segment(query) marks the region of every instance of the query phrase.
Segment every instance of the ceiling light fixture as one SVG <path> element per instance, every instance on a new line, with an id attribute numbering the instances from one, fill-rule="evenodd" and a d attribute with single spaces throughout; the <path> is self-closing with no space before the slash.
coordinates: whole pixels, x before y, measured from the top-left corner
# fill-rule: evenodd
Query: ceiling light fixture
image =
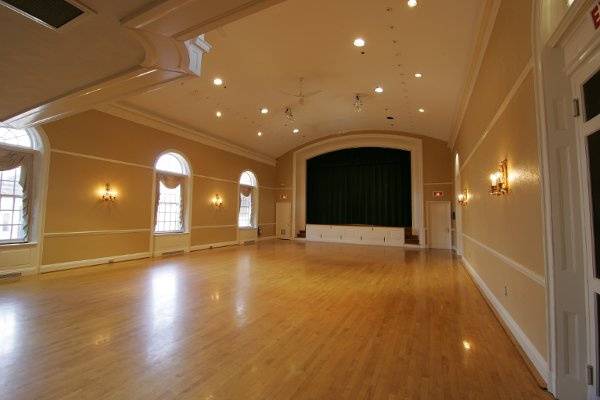
<path id="1" fill-rule="evenodd" d="M 261 113 L 262 114 L 267 114 L 269 111 L 269 109 L 265 107 L 263 107 L 263 109 L 262 107 L 260 111 Z"/>
<path id="2" fill-rule="evenodd" d="M 221 118 L 222 116 L 222 112 L 220 111 L 216 111 L 216 116 L 217 118 Z"/>
<path id="3" fill-rule="evenodd" d="M 354 45 L 355 46 L 361 48 L 359 47 L 364 47 L 366 43 L 364 39 L 359 37 L 360 38 L 356 38 L 353 43 Z"/>
<path id="4" fill-rule="evenodd" d="M 361 112 L 363 107 L 363 103 L 361 99 L 359 94 L 356 94 L 354 100 L 354 108 L 355 112 Z"/>
<path id="5" fill-rule="evenodd" d="M 262 132 L 260 131 L 258 131 L 257 134 L 257 136 L 260 136 L 258 137 L 262 136 Z"/>
<path id="6" fill-rule="evenodd" d="M 407 3 L 407 5 L 411 8 L 413 8 L 417 6 L 417 0 L 408 0 Z"/>
<path id="7" fill-rule="evenodd" d="M 413 75 L 417 78 L 421 78 L 424 76 L 420 73 L 415 73 L 415 75 Z"/>
<path id="8" fill-rule="evenodd" d="M 297 134 L 301 131 L 297 128 L 294 128 L 293 131 L 294 134 Z"/>
<path id="9" fill-rule="evenodd" d="M 217 77 L 218 78 L 214 78 L 213 83 L 216 86 L 221 86 L 223 84 L 223 80 L 221 78 Z"/>
<path id="10" fill-rule="evenodd" d="M 295 118 L 292 112 L 291 107 L 290 109 L 289 107 L 285 109 L 284 114 L 286 115 L 287 119 L 293 122 L 295 119 Z"/>
<path id="11" fill-rule="evenodd" d="M 421 108 L 420 108 L 417 110 L 421 113 L 424 113 L 425 111 L 425 109 Z"/>
<path id="12" fill-rule="evenodd" d="M 377 94 L 383 93 L 384 90 L 383 89 L 381 86 L 379 86 L 374 89 L 375 93 L 379 93 Z"/>

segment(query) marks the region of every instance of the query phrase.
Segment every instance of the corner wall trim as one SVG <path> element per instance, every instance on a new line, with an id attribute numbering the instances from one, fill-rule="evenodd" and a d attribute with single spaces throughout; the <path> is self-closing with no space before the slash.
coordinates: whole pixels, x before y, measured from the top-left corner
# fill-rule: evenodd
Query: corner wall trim
<path id="1" fill-rule="evenodd" d="M 482 294 L 484 295 L 500 317 L 505 325 L 510 331 L 532 364 L 545 382 L 548 383 L 549 379 L 549 372 L 548 363 L 533 344 L 525 333 L 502 304 L 494 295 L 466 258 L 463 256 L 461 262 L 476 284 L 479 288 Z"/>
<path id="2" fill-rule="evenodd" d="M 140 253 L 135 253 L 122 255 L 102 257 L 101 258 L 81 260 L 58 263 L 44 265 L 40 266 L 40 273 L 44 273 L 69 269 L 92 266 L 132 260 L 147 258 L 151 256 L 150 252 L 142 252 Z"/>
<path id="3" fill-rule="evenodd" d="M 468 235 L 462 232 L 463 237 L 464 237 L 491 253 L 495 256 L 514 269 L 541 286 L 545 288 L 546 286 L 546 282 L 545 277 L 536 273 L 532 271 L 528 268 L 501 253 L 482 243 Z"/>

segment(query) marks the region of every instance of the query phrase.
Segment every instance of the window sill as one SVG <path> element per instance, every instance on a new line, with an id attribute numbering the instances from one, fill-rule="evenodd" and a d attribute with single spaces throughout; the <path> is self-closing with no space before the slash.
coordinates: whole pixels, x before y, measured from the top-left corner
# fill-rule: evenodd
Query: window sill
<path id="1" fill-rule="evenodd" d="M 0 243 L 0 249 L 6 249 L 11 248 L 9 249 L 15 248 L 26 247 L 30 247 L 38 245 L 38 242 L 6 242 L 4 243 Z"/>
<path id="2" fill-rule="evenodd" d="M 185 235 L 190 233 L 188 232 L 180 231 L 178 232 L 155 232 L 154 231 L 153 236 L 168 236 L 181 235 Z"/>
<path id="3" fill-rule="evenodd" d="M 238 227 L 238 230 L 257 230 L 257 227 L 253 227 L 249 226 L 251 227 Z"/>

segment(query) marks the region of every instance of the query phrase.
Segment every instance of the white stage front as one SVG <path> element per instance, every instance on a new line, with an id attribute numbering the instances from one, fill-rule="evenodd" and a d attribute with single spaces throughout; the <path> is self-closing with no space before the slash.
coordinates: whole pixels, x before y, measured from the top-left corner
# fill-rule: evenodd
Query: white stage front
<path id="1" fill-rule="evenodd" d="M 306 224 L 306 241 L 330 242 L 371 245 L 393 246 L 402 247 L 405 245 L 404 238 L 404 228 L 342 225 L 324 225 Z"/>

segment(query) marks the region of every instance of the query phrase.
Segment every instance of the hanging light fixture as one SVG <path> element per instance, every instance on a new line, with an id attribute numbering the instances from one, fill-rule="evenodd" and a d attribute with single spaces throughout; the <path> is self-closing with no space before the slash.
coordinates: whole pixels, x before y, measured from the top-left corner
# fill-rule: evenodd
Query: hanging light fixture
<path id="1" fill-rule="evenodd" d="M 362 111 L 363 105 L 362 99 L 361 99 L 359 94 L 356 94 L 354 98 L 354 111 L 358 113 Z"/>
<path id="2" fill-rule="evenodd" d="M 284 112 L 288 120 L 293 121 L 291 122 L 295 121 L 295 118 L 290 107 L 287 107 Z"/>

